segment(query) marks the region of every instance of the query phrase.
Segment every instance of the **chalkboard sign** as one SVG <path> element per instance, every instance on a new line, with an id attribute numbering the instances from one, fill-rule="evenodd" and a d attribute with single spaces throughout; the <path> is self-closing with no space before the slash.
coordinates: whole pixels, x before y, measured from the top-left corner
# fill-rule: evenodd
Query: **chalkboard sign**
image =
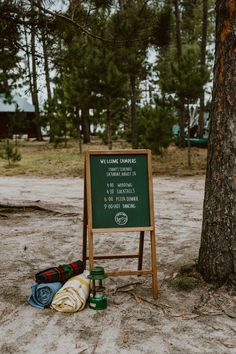
<path id="1" fill-rule="evenodd" d="M 156 247 L 154 217 L 152 181 L 151 162 L 151 150 L 124 150 L 110 151 L 87 151 L 85 154 L 85 171 L 83 229 L 83 261 L 86 266 L 86 260 L 89 259 L 89 265 L 92 270 L 95 259 L 103 259 L 138 258 L 138 270 L 124 270 L 108 272 L 106 273 L 111 276 L 119 275 L 152 275 L 153 291 L 153 297 L 157 298 L 157 280 Z M 138 253 L 118 254 L 111 255 L 107 254 L 94 255 L 94 246 L 93 233 L 118 232 L 120 231 L 135 232 L 140 232 Z M 151 269 L 142 269 L 144 242 L 144 234 L 146 231 L 150 232 L 151 240 Z M 89 256 L 87 256 L 87 245 L 88 243 Z"/>
<path id="2" fill-rule="evenodd" d="M 146 154 L 116 154 L 108 155 L 101 154 L 97 155 L 90 155 L 91 196 L 92 204 L 92 228 L 114 228 L 150 226 L 149 186 L 148 171 L 148 163 Z"/>

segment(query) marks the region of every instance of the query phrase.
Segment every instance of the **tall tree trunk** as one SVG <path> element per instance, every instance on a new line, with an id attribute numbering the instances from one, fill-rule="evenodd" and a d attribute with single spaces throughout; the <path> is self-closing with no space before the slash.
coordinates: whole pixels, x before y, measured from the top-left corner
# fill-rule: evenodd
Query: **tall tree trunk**
<path id="1" fill-rule="evenodd" d="M 110 150 L 112 150 L 112 129 L 111 112 L 109 107 L 107 110 L 107 132 L 108 148 Z"/>
<path id="2" fill-rule="evenodd" d="M 69 0 L 69 10 L 71 19 L 74 20 L 74 16 L 75 16 L 76 9 L 78 6 L 79 2 L 76 0 Z"/>
<path id="3" fill-rule="evenodd" d="M 138 134 L 137 123 L 136 104 L 137 99 L 136 88 L 136 78 L 135 76 L 131 76 L 130 79 L 131 98 L 131 137 L 132 147 L 133 149 L 137 149 L 138 145 Z"/>
<path id="4" fill-rule="evenodd" d="M 25 44 L 26 60 L 27 76 L 29 81 L 29 85 L 31 96 L 32 97 L 33 88 L 32 83 L 32 78 L 30 62 L 30 55 L 28 39 L 27 29 L 25 25 L 24 26 L 24 34 Z"/>
<path id="5" fill-rule="evenodd" d="M 124 6 L 124 0 L 118 0 L 120 10 L 123 10 Z"/>
<path id="6" fill-rule="evenodd" d="M 90 128 L 89 113 L 89 109 L 85 107 L 83 108 L 82 109 L 82 127 L 83 139 L 83 143 L 86 144 L 90 142 Z"/>
<path id="7" fill-rule="evenodd" d="M 182 52 L 181 29 L 180 11 L 179 8 L 179 0 L 173 0 L 174 4 L 174 9 L 176 28 L 176 34 L 175 32 L 176 38 L 176 43 L 177 61 L 181 60 Z M 185 112 L 184 103 L 180 101 L 179 106 L 178 112 L 179 120 L 180 133 L 179 140 L 179 147 L 185 147 L 184 139 L 185 137 L 184 131 L 185 129 Z"/>
<path id="8" fill-rule="evenodd" d="M 34 105 L 35 109 L 35 121 L 37 132 L 37 140 L 41 141 L 42 140 L 42 136 L 40 124 L 40 113 L 38 95 L 37 75 L 36 58 L 35 37 L 35 29 L 33 24 L 31 27 L 31 51 L 32 71 L 32 90 L 31 94 L 32 96 L 32 101 Z M 31 0 L 31 10 L 32 18 L 34 18 L 35 12 L 34 6 L 34 2 L 35 1 Z"/>
<path id="9" fill-rule="evenodd" d="M 205 68 L 206 62 L 206 48 L 207 38 L 208 18 L 208 0 L 202 0 L 202 12 L 203 10 L 202 17 L 202 28 L 201 49 L 201 56 L 200 60 L 201 64 L 202 67 Z M 203 92 L 200 97 L 200 109 L 199 113 L 198 130 L 198 135 L 201 139 L 202 138 L 204 133 L 204 126 L 205 124 L 204 119 L 205 97 L 204 92 Z"/>
<path id="10" fill-rule="evenodd" d="M 76 126 L 77 126 L 78 137 L 79 143 L 79 150 L 81 155 L 82 153 L 82 147 L 81 130 L 81 124 L 80 111 L 79 107 L 75 107 L 75 112 L 74 110 L 75 117 L 75 121 L 77 122 Z"/>
<path id="11" fill-rule="evenodd" d="M 54 136 L 52 124 L 52 107 L 51 109 L 52 103 L 51 84 L 50 85 L 51 80 L 50 79 L 49 62 L 48 45 L 47 40 L 47 36 L 44 27 L 43 27 L 41 31 L 41 35 L 43 51 L 44 63 L 44 68 L 46 85 L 48 106 L 49 125 L 50 135 L 50 142 L 53 142 L 54 140 Z"/>
<path id="12" fill-rule="evenodd" d="M 181 102 L 180 101 L 180 106 L 178 110 L 179 120 L 178 118 L 180 129 L 179 142 L 179 146 L 180 148 L 184 148 L 185 146 L 185 108 L 183 103 Z"/>
<path id="13" fill-rule="evenodd" d="M 188 137 L 188 154 L 187 152 L 188 158 L 188 167 L 190 168 L 192 164 L 191 161 L 192 160 L 191 157 L 191 149 L 190 134 L 190 115 L 189 106 L 188 104 L 188 109 L 187 113 L 188 111 L 187 121 Z"/>
<path id="14" fill-rule="evenodd" d="M 179 0 L 174 0 L 174 10 L 176 26 L 176 42 L 177 58 L 180 58 L 182 54 L 182 50 L 181 33 L 181 26 L 180 15 L 179 4 Z"/>
<path id="15" fill-rule="evenodd" d="M 77 106 L 75 106 L 73 112 L 74 110 L 74 115 L 73 124 L 75 125 L 77 132 L 78 139 L 79 145 L 79 151 L 81 155 L 82 153 L 82 145 L 81 128 L 81 113 L 80 115 L 81 109 Z"/>
<path id="16" fill-rule="evenodd" d="M 220 284 L 228 280 L 236 281 L 236 87 L 235 83 L 236 71 L 236 54 L 235 47 L 236 37 L 234 32 L 236 13 L 235 1 L 227 0 L 216 0 L 216 42 L 214 76 L 213 95 L 213 105 L 210 117 L 210 125 L 208 151 L 207 173 L 206 175 L 203 220 L 201 243 L 199 254 L 198 268 L 205 280 L 216 284 Z"/>

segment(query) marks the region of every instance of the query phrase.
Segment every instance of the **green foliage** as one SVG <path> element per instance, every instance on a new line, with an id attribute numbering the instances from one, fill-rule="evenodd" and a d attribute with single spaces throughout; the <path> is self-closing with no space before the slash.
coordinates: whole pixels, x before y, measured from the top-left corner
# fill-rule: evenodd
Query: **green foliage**
<path id="1" fill-rule="evenodd" d="M 13 163 L 17 162 L 21 160 L 21 155 L 17 148 L 16 148 L 12 142 L 7 139 L 8 140 L 5 140 L 2 147 L 0 151 L 0 157 L 3 159 L 7 160 L 9 166 Z"/>
<path id="2" fill-rule="evenodd" d="M 112 6 L 113 0 L 93 0 L 93 2 L 95 5 L 97 9 L 102 8 L 110 8 L 108 7 Z"/>
<path id="3" fill-rule="evenodd" d="M 182 13 L 181 29 L 184 36 L 185 43 L 191 43 L 191 44 L 195 42 L 200 38 L 201 34 L 201 28 L 202 4 L 202 0 L 183 0 L 181 5 L 182 5 L 181 13 Z"/>
<path id="4" fill-rule="evenodd" d="M 207 68 L 201 66 L 199 62 L 200 50 L 197 45 L 184 45 L 182 56 L 177 61 L 174 56 L 174 49 L 171 48 L 162 52 L 156 65 L 159 76 L 158 82 L 162 92 L 175 94 L 176 101 L 180 100 L 184 103 L 195 103 L 204 89 L 204 85 L 209 81 L 209 72 Z"/>
<path id="5" fill-rule="evenodd" d="M 149 106 L 145 106 L 139 110 L 138 125 L 139 146 L 143 148 L 148 148 L 152 150 L 155 154 L 162 154 L 163 150 L 167 148 L 173 139 L 172 131 L 172 127 L 174 123 L 174 119 L 170 112 L 167 108 L 159 107 L 161 108 L 153 108 Z"/>
<path id="6" fill-rule="evenodd" d="M 142 89 L 142 82 L 152 75 L 151 66 L 147 59 L 150 48 L 158 50 L 158 63 L 156 70 L 159 76 L 158 83 L 162 95 L 171 94 L 177 106 L 178 102 L 188 104 L 197 100 L 208 77 L 207 71 L 199 66 L 201 31 L 202 1 L 198 0 L 179 2 L 181 28 L 182 53 L 181 58 L 177 58 L 175 44 L 176 32 L 173 1 L 163 1 L 125 0 L 119 1 L 107 0 L 64 1 L 66 11 L 53 15 L 52 1 L 34 2 L 43 6 L 40 10 L 36 6 L 33 15 L 28 6 L 30 1 L 5 0 L 0 2 L 0 91 L 7 92 L 14 86 L 19 73 L 17 69 L 19 61 L 18 48 L 23 44 L 23 50 L 31 59 L 30 46 L 30 39 L 28 35 L 28 48 L 24 40 L 24 29 L 27 34 L 32 25 L 37 39 L 37 49 L 42 46 L 41 33 L 43 29 L 50 42 L 48 51 L 51 73 L 56 72 L 54 97 L 48 101 L 43 124 L 50 127 L 51 136 L 59 137 L 74 136 L 89 135 L 89 126 L 94 125 L 105 127 L 105 135 L 108 131 L 115 138 L 125 126 L 125 131 L 132 132 L 131 137 L 133 141 L 137 131 L 136 117 Z M 150 143 L 152 133 L 147 125 L 148 134 L 141 134 L 142 144 Z M 156 117 L 152 123 L 155 130 L 164 129 L 162 119 L 157 123 Z M 41 59 L 42 50 L 36 54 L 38 68 L 43 66 Z M 24 124 L 18 117 L 16 124 Z M 161 109 L 156 116 L 161 116 Z M 154 115 L 152 107 L 149 111 Z M 28 71 L 28 78 L 32 77 Z M 153 149 L 159 151 L 159 147 Z M 166 145 L 164 141 L 160 144 Z"/>
<path id="7" fill-rule="evenodd" d="M 181 109 L 190 103 L 196 103 L 205 88 L 205 84 L 210 81 L 209 68 L 211 61 L 208 54 L 210 50 L 207 50 L 207 56 L 206 65 L 201 66 L 201 50 L 200 50 L 202 38 L 202 1 L 198 0 L 188 1 L 182 0 L 179 4 L 180 21 L 179 25 L 180 29 L 180 35 L 179 42 L 177 42 L 177 24 L 175 16 L 175 10 L 172 6 L 173 14 L 173 23 L 171 35 L 171 39 L 169 47 L 161 48 L 159 51 L 155 67 L 158 77 L 157 83 L 162 94 L 172 94 L 177 109 Z M 209 13 L 208 36 L 208 44 L 211 44 L 213 31 L 210 23 L 214 21 Z M 212 0 L 209 0 L 208 5 L 212 9 L 214 5 Z"/>
<path id="8" fill-rule="evenodd" d="M 166 7 L 162 8 L 158 14 L 156 14 L 156 17 L 152 30 L 150 43 L 155 46 L 159 47 L 163 47 L 168 45 L 169 43 L 170 45 L 171 38 L 172 18 L 171 7 L 169 6 L 164 6 Z"/>
<path id="9" fill-rule="evenodd" d="M 51 132 L 54 137 L 54 141 L 56 147 L 58 144 L 64 141 L 64 144 L 66 147 L 67 143 L 67 136 L 71 134 L 70 133 L 72 128 L 71 116 L 67 109 L 67 107 L 65 101 L 64 94 L 62 88 L 57 87 L 55 90 L 53 99 L 51 103 L 51 106 L 55 112 L 55 113 L 51 115 L 50 120 L 51 124 L 50 126 Z"/>
<path id="10" fill-rule="evenodd" d="M 19 50 L 20 33 L 18 24 L 19 18 L 18 8 L 15 1 L 10 0 L 0 1 L 0 68 L 0 93 L 4 93 L 5 95 L 9 97 L 12 89 L 17 87 L 16 83 L 20 76 L 20 69 L 19 65 L 20 58 L 18 54 Z"/>
<path id="11" fill-rule="evenodd" d="M 78 124 L 83 126 L 83 134 L 85 125 L 84 116 L 78 120 L 74 113 L 79 111 L 83 112 L 91 110 L 101 113 L 94 115 L 90 114 L 87 118 L 90 124 L 96 124 L 105 125 L 106 129 L 109 124 L 111 133 L 116 131 L 117 127 L 122 121 L 122 112 L 127 103 L 127 95 L 128 91 L 127 76 L 121 69 L 116 61 L 116 57 L 114 48 L 106 47 L 103 43 L 86 38 L 72 32 L 69 37 L 65 36 L 63 42 L 63 49 L 59 50 L 58 54 L 63 60 L 63 66 L 61 63 L 57 66 L 59 74 L 55 82 L 56 86 L 54 101 L 57 107 L 57 115 L 61 115 L 62 120 L 70 120 L 75 129 L 79 130 Z M 96 24 L 92 23 L 91 18 L 90 19 L 93 28 L 99 27 L 99 31 L 103 30 L 105 34 L 109 20 L 102 12 L 96 15 Z M 58 124 L 54 118 L 53 126 Z M 79 21 L 76 16 L 74 20 Z"/>
<path id="12" fill-rule="evenodd" d="M 140 80 L 145 78 L 147 74 L 147 51 L 151 41 L 156 35 L 154 28 L 158 21 L 156 19 L 157 13 L 148 4 L 141 1 L 132 1 L 126 2 L 123 9 L 113 14 L 108 25 L 109 33 L 113 35 L 115 43 L 119 44 L 115 47 L 117 62 L 121 63 L 122 71 L 130 76 L 134 76 Z"/>
<path id="13" fill-rule="evenodd" d="M 203 88 L 209 79 L 209 73 L 206 67 L 202 67 L 199 63 L 199 48 L 194 45 L 189 45 L 184 47 L 183 53 L 179 61 L 171 63 L 172 80 L 170 82 L 170 91 L 177 94 L 177 96 L 187 103 L 196 101 L 197 99 L 203 91 Z"/>

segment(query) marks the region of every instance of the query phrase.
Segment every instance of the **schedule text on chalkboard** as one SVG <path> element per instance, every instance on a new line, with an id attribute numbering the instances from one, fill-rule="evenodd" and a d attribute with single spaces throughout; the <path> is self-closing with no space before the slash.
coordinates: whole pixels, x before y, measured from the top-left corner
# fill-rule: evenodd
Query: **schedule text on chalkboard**
<path id="1" fill-rule="evenodd" d="M 91 194 L 92 212 L 92 228 L 112 228 L 135 227 L 143 227 L 150 226 L 150 212 L 148 168 L 147 154 L 128 154 L 130 155 L 118 154 L 108 155 L 90 155 Z"/>

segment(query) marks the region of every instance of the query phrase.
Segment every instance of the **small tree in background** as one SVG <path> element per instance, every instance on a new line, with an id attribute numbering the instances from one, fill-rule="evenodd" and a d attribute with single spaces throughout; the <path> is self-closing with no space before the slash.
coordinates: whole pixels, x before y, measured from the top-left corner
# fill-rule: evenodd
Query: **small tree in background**
<path id="1" fill-rule="evenodd" d="M 184 103 L 185 107 L 189 112 L 189 107 L 191 103 L 195 103 L 204 91 L 204 85 L 208 82 L 209 78 L 209 73 L 206 67 L 201 66 L 198 61 L 199 53 L 199 47 L 192 45 L 188 46 L 186 45 L 183 51 L 181 58 L 178 63 L 174 63 L 171 65 L 172 77 L 172 92 L 176 94 L 180 102 Z M 190 117 L 188 113 L 187 118 L 188 156 L 188 166 L 191 167 L 190 132 Z"/>
<path id="2" fill-rule="evenodd" d="M 158 107 L 154 108 L 149 106 L 146 106 L 139 110 L 138 123 L 138 130 L 139 146 L 143 148 L 150 148 L 154 153 L 158 154 L 162 154 L 163 150 L 167 148 L 173 140 L 172 127 L 174 123 L 174 119 L 170 111 L 166 108 L 162 107 Z"/>
<path id="3" fill-rule="evenodd" d="M 188 113 L 190 104 L 195 104 L 204 90 L 204 85 L 209 81 L 209 72 L 206 67 L 201 66 L 199 62 L 199 47 L 196 45 L 185 45 L 182 49 L 182 53 L 181 57 L 177 62 L 171 55 L 171 50 L 165 53 L 165 55 L 159 58 L 156 68 L 159 74 L 159 80 L 158 82 L 162 93 L 168 93 L 173 95 L 176 108 L 178 111 L 181 107 L 185 109 L 185 113 Z M 190 137 L 190 118 L 188 114 L 186 119 L 185 117 L 183 127 L 185 127 L 187 122 L 188 132 L 188 165 L 191 166 Z M 169 60 L 164 61 L 164 58 L 169 58 Z"/>
<path id="4" fill-rule="evenodd" d="M 2 147 L 0 151 L 0 157 L 8 161 L 8 165 L 10 166 L 11 164 L 21 160 L 21 155 L 17 148 L 13 146 L 15 145 L 7 139 L 8 140 L 5 140 Z"/>

